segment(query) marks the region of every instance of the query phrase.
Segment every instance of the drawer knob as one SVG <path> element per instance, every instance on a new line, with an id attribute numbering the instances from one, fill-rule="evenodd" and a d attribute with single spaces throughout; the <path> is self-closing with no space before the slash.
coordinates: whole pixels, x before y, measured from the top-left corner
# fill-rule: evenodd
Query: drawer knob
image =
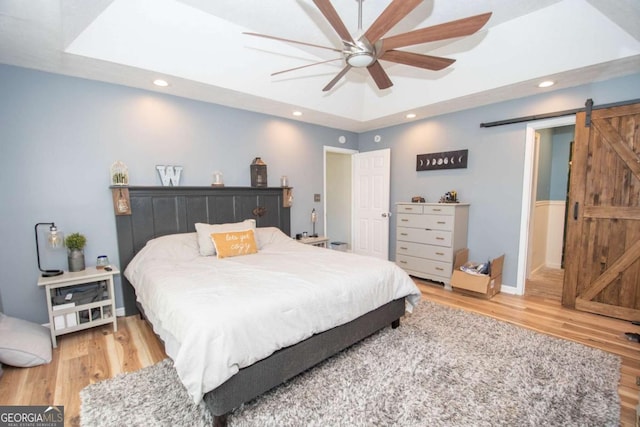
<path id="1" fill-rule="evenodd" d="M 444 256 L 444 253 L 440 252 L 436 252 L 436 255 L 443 256 Z"/>
<path id="2" fill-rule="evenodd" d="M 437 224 L 445 224 L 445 222 L 443 221 L 438 221 Z"/>
<path id="3" fill-rule="evenodd" d="M 444 271 L 444 269 L 439 267 L 436 267 L 436 270 L 440 271 Z"/>
<path id="4" fill-rule="evenodd" d="M 400 261 L 400 263 L 404 264 L 408 264 L 407 263 L 406 261 Z"/>
<path id="5" fill-rule="evenodd" d="M 408 248 L 406 247 L 400 247 L 401 250 L 408 250 Z"/>
<path id="6" fill-rule="evenodd" d="M 408 222 L 409 220 L 404 218 L 400 220 L 403 222 Z"/>
<path id="7" fill-rule="evenodd" d="M 405 233 L 399 233 L 403 236 L 407 236 L 409 234 Z"/>
<path id="8" fill-rule="evenodd" d="M 436 237 L 436 240 L 444 240 L 444 238 L 440 237 Z"/>
<path id="9" fill-rule="evenodd" d="M 439 208 L 433 208 L 433 211 L 439 212 L 442 210 Z"/>

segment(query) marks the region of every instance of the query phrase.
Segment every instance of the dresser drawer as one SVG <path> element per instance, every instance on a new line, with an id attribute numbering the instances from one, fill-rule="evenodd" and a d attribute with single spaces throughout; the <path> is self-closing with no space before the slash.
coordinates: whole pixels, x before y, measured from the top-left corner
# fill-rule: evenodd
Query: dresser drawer
<path id="1" fill-rule="evenodd" d="M 397 205 L 397 212 L 400 213 L 418 214 L 422 214 L 423 212 L 423 206 L 421 205 Z"/>
<path id="2" fill-rule="evenodd" d="M 447 231 L 431 230 L 427 230 L 418 228 L 398 227 L 397 230 L 397 240 L 400 241 L 414 242 L 447 247 L 451 247 L 452 243 L 452 233 Z"/>
<path id="3" fill-rule="evenodd" d="M 429 205 L 423 207 L 423 213 L 428 214 L 455 215 L 455 206 L 451 205 L 448 206 L 444 204 L 440 204 L 438 205 Z"/>
<path id="4" fill-rule="evenodd" d="M 452 271 L 452 263 L 441 262 L 403 255 L 396 255 L 396 261 L 397 265 L 404 269 L 414 271 L 416 272 L 429 274 L 442 277 L 448 279 L 450 278 Z"/>
<path id="5" fill-rule="evenodd" d="M 454 223 L 454 216 L 440 215 L 416 215 L 401 213 L 398 216 L 398 221 L 397 225 L 400 227 L 407 227 L 428 229 L 435 230 L 443 230 L 452 231 Z"/>
<path id="6" fill-rule="evenodd" d="M 445 262 L 450 262 L 453 258 L 453 250 L 451 247 L 435 246 L 417 243 L 401 241 L 396 241 L 396 253 L 399 255 L 405 255 Z"/>

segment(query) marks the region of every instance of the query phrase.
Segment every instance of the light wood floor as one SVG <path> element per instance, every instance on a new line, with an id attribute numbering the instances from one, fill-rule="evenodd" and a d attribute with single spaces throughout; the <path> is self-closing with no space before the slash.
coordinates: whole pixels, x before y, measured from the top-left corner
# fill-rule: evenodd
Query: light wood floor
<path id="1" fill-rule="evenodd" d="M 6 367 L 4 375 L 0 380 L 0 405 L 65 405 L 65 426 L 79 426 L 80 390 L 88 384 L 154 364 L 166 357 L 161 344 L 146 323 L 135 316 L 118 319 L 118 332 L 114 334 L 111 327 L 105 326 L 58 337 L 58 348 L 54 350 L 52 362 L 47 365 L 25 369 Z M 558 302 L 547 298 L 528 296 L 522 297 L 500 294 L 488 301 L 443 290 L 442 287 L 417 280 L 425 299 L 446 305 L 490 316 L 544 333 L 578 342 L 620 355 L 622 359 L 621 378 L 619 389 L 621 400 L 621 426 L 635 426 L 635 407 L 638 403 L 639 389 L 635 382 L 640 373 L 640 344 L 629 342 L 624 336 L 624 332 L 640 332 L 640 327 L 632 326 L 627 322 L 579 312 L 562 308 Z"/>
<path id="2" fill-rule="evenodd" d="M 118 317 L 118 330 L 115 334 L 111 326 L 103 326 L 58 337 L 58 348 L 54 349 L 51 363 L 33 368 L 15 368 L 4 366 L 4 374 L 0 381 L 0 405 L 64 405 L 65 419 L 65 426 L 80 426 L 80 400 L 79 393 L 85 386 L 114 376 L 120 373 L 135 371 L 154 364 L 166 358 L 163 347 L 149 326 L 137 316 Z"/>
<path id="3" fill-rule="evenodd" d="M 530 275 L 526 280 L 525 293 L 526 296 L 538 296 L 561 302 L 564 275 L 564 270 L 546 267 L 542 267 Z"/>

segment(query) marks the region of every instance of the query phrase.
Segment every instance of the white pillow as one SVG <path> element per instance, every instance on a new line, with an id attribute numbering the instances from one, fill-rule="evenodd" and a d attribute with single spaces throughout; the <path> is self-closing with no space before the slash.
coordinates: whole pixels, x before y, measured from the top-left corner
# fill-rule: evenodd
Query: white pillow
<path id="1" fill-rule="evenodd" d="M 216 233 L 221 233 L 237 231 L 243 231 L 251 229 L 255 231 L 256 227 L 256 222 L 252 219 L 248 219 L 241 222 L 220 224 L 214 224 L 196 223 L 195 226 L 198 237 L 199 251 L 201 256 L 210 256 L 215 255 L 215 248 L 212 240 L 211 239 L 211 234 Z"/>
<path id="2" fill-rule="evenodd" d="M 177 262 L 187 261 L 200 257 L 198 244 L 197 233 L 191 232 L 166 235 L 149 240 L 146 244 L 134 257 L 127 266 L 124 273 L 133 285 L 148 262 L 156 261 Z"/>
<path id="3" fill-rule="evenodd" d="M 291 241 L 291 238 L 282 232 L 279 228 L 275 227 L 260 227 L 255 229 L 255 234 L 256 240 L 259 250 L 263 249 L 265 246 L 277 243 L 283 242 L 287 242 Z"/>
<path id="4" fill-rule="evenodd" d="M 18 367 L 31 367 L 51 362 L 52 355 L 52 348 L 50 335 L 50 331 L 46 328 L 38 324 L 15 318 L 0 313 L 0 363 Z"/>
<path id="5" fill-rule="evenodd" d="M 199 248 L 197 239 L 197 235 L 194 231 L 190 233 L 180 233 L 167 235 L 155 238 L 147 242 L 144 248 L 147 257 L 154 259 L 177 261 L 186 261 L 195 258 L 199 256 Z"/>

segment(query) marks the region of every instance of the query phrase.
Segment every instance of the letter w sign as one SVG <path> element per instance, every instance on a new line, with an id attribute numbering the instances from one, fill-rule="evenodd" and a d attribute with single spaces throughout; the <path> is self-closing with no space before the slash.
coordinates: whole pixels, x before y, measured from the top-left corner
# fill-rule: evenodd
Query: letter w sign
<path id="1" fill-rule="evenodd" d="M 183 167 L 179 166 L 173 166 L 157 165 L 156 168 L 160 176 L 161 181 L 163 186 L 178 186 L 179 184 Z"/>

